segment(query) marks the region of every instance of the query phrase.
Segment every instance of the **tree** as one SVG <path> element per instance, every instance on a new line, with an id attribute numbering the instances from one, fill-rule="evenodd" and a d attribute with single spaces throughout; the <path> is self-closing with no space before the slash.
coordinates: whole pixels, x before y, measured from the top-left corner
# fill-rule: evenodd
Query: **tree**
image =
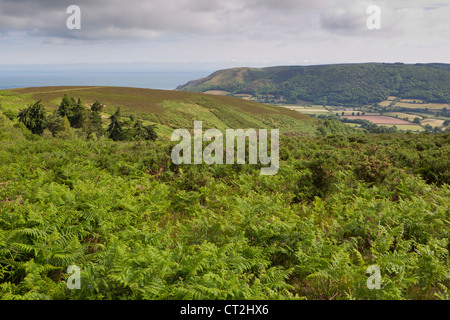
<path id="1" fill-rule="evenodd" d="M 51 132 L 53 137 L 55 137 L 57 133 L 61 131 L 63 126 L 63 117 L 61 117 L 58 111 L 59 110 L 55 110 L 52 115 L 48 116 L 47 119 L 47 126 L 46 124 L 47 129 Z"/>
<path id="2" fill-rule="evenodd" d="M 122 125 L 119 118 L 120 116 L 120 106 L 112 116 L 111 114 L 110 118 L 109 118 L 111 122 L 107 129 L 108 137 L 113 140 L 116 141 L 122 140 L 124 137 L 124 131 Z"/>
<path id="3" fill-rule="evenodd" d="M 155 141 L 157 138 L 157 134 L 155 128 L 156 130 L 156 125 L 147 125 L 149 126 L 145 126 L 146 132 L 147 130 L 147 134 L 148 140 L 150 140 Z"/>
<path id="4" fill-rule="evenodd" d="M 62 123 L 61 132 L 67 132 L 71 130 L 70 123 L 67 117 L 68 116 L 64 116 L 62 119 Z"/>
<path id="5" fill-rule="evenodd" d="M 146 135 L 146 131 L 143 125 L 143 124 L 142 120 L 138 119 L 135 124 L 133 128 L 133 137 L 138 140 L 147 140 L 145 139 Z"/>
<path id="6" fill-rule="evenodd" d="M 420 124 L 421 119 L 419 117 L 415 117 L 413 121 L 415 123 Z"/>
<path id="7" fill-rule="evenodd" d="M 150 125 L 144 126 L 142 120 L 138 119 L 135 124 L 133 128 L 133 138 L 137 139 L 138 140 L 152 140 L 152 141 L 156 140 L 157 136 L 156 132 L 155 131 L 155 125 Z"/>
<path id="8" fill-rule="evenodd" d="M 66 93 L 64 96 L 58 109 L 58 114 L 62 117 L 66 116 L 68 117 L 70 116 L 70 112 L 72 108 L 73 103 L 73 99 Z"/>
<path id="9" fill-rule="evenodd" d="M 74 106 L 73 104 L 70 110 L 68 118 L 72 127 L 77 128 L 82 128 L 85 122 L 88 121 L 89 115 L 89 111 L 84 105 L 81 99 L 79 97 L 78 100 Z"/>
<path id="10" fill-rule="evenodd" d="M 94 132 L 97 136 L 101 136 L 104 134 L 104 130 L 102 124 L 102 120 L 101 115 L 97 112 L 90 111 L 88 116 L 88 120 L 84 122 L 83 126 L 83 130 L 86 134 L 88 139 Z"/>
<path id="11" fill-rule="evenodd" d="M 97 100 L 91 105 L 91 111 L 96 112 L 101 112 L 103 109 L 104 105 L 102 104 Z"/>
<path id="12" fill-rule="evenodd" d="M 41 99 L 34 104 L 29 106 L 27 109 L 21 110 L 18 116 L 20 122 L 24 123 L 25 126 L 34 134 L 41 135 L 46 127 L 46 123 L 47 117 L 45 107 L 41 103 Z"/>

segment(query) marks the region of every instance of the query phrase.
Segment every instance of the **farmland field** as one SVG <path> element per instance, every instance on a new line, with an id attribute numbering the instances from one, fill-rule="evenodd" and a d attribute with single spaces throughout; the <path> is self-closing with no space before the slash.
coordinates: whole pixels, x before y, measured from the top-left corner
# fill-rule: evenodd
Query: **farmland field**
<path id="1" fill-rule="evenodd" d="M 425 108 L 432 110 L 440 110 L 444 108 L 450 109 L 450 105 L 448 104 L 428 103 L 422 103 L 424 104 L 416 103 L 418 104 L 403 102 L 399 102 L 395 104 L 396 107 L 400 107 L 412 109 L 427 109 Z"/>
<path id="2" fill-rule="evenodd" d="M 407 121 L 391 117 L 385 116 L 341 116 L 341 118 L 367 120 L 375 124 L 383 124 L 402 125 L 408 125 L 413 124 Z"/>
<path id="3" fill-rule="evenodd" d="M 432 126 L 433 127 L 442 127 L 444 123 L 444 120 L 434 119 L 426 119 L 421 121 L 421 124 L 424 126 L 428 124 Z"/>
<path id="4" fill-rule="evenodd" d="M 414 119 L 418 117 L 418 118 L 422 119 L 422 116 L 419 116 L 415 114 L 411 114 L 398 112 L 387 112 L 389 113 L 384 113 L 384 115 L 392 117 L 396 117 L 397 116 L 402 119 L 406 118 L 410 121 L 412 122 Z"/>
<path id="5" fill-rule="evenodd" d="M 379 126 L 388 127 L 394 127 L 394 126 L 399 130 L 405 131 L 422 132 L 426 130 L 422 127 L 423 126 L 413 124 L 407 125 L 393 125 L 383 124 Z"/>
<path id="6" fill-rule="evenodd" d="M 450 109 L 450 104 L 436 103 L 425 103 L 421 100 L 408 100 L 404 99 L 397 102 L 395 102 L 394 106 L 397 107 L 412 109 L 412 110 L 417 109 L 442 110 L 441 109 L 445 108 Z M 378 104 L 383 107 L 388 107 L 393 103 L 396 98 L 397 97 L 390 97 L 395 99 L 391 100 L 389 99 L 378 103 Z M 414 101 L 418 101 L 415 104 Z"/>
<path id="7" fill-rule="evenodd" d="M 211 90 L 203 92 L 206 94 L 220 95 L 225 96 L 229 94 L 229 92 L 221 90 Z"/>
<path id="8" fill-rule="evenodd" d="M 298 107 L 288 107 L 288 109 L 289 109 L 300 112 L 305 113 L 329 113 L 329 111 L 325 109 L 321 108 L 316 108 Z"/>
<path id="9" fill-rule="evenodd" d="M 391 105 L 390 104 L 394 101 L 388 100 L 384 100 L 386 101 L 379 102 L 378 104 L 383 107 L 387 107 Z"/>

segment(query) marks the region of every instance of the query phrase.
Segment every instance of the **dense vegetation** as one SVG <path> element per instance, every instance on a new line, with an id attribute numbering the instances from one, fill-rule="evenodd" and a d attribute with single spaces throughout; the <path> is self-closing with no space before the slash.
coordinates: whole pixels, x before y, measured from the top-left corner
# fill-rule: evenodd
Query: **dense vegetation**
<path id="1" fill-rule="evenodd" d="M 155 141 L 116 141 L 102 137 L 96 141 L 66 136 L 55 137 L 34 135 L 24 126 L 16 125 L 0 112 L 0 299 L 347 299 L 447 299 L 450 282 L 449 252 L 450 134 L 326 134 L 316 137 L 302 135 L 281 137 L 279 174 L 272 176 L 260 176 L 259 165 L 174 165 L 169 158 L 173 143 L 160 138 Z M 69 290 L 66 285 L 68 265 L 78 265 L 82 271 L 81 290 Z M 367 289 L 367 270 L 370 265 L 379 265 L 382 277 L 381 290 Z"/>
<path id="2" fill-rule="evenodd" d="M 242 68 L 222 70 L 215 73 L 206 78 L 190 82 L 177 89 L 187 91 L 204 92 L 210 90 L 224 90 L 234 94 L 249 94 L 264 102 L 271 102 L 281 100 L 290 103 L 305 101 L 320 105 L 339 105 L 355 107 L 378 103 L 390 96 L 412 99 L 420 99 L 427 102 L 450 103 L 450 66 L 443 64 L 419 64 L 411 65 L 398 63 L 392 64 L 367 63 L 367 64 L 274 67 L 257 69 L 253 68 Z"/>
<path id="3" fill-rule="evenodd" d="M 23 124 L 32 134 L 42 135 L 47 128 L 50 131 L 53 137 L 57 137 L 78 134 L 83 136 L 87 139 L 96 139 L 104 135 L 115 141 L 156 140 L 157 136 L 154 125 L 143 125 L 143 121 L 140 119 L 133 120 L 132 126 L 126 127 L 121 119 L 120 107 L 109 117 L 110 123 L 106 131 L 103 127 L 103 123 L 101 113 L 103 106 L 99 101 L 95 101 L 90 108 L 87 108 L 80 98 L 77 100 L 65 94 L 57 110 L 54 110 L 52 114 L 48 115 L 45 107 L 40 100 L 19 112 L 18 117 L 19 123 Z M 14 120 L 14 114 L 9 113 L 9 119 Z M 77 132 L 73 129 L 79 129 Z"/>

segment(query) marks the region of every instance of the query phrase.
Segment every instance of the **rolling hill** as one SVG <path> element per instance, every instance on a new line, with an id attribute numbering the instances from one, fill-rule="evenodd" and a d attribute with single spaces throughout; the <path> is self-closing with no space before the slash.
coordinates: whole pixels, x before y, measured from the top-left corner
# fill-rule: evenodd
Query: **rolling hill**
<path id="1" fill-rule="evenodd" d="M 232 95 L 247 94 L 262 102 L 272 102 L 297 103 L 301 101 L 324 105 L 360 106 L 377 103 L 386 100 L 388 96 L 396 96 L 405 99 L 420 99 L 428 102 L 443 103 L 450 103 L 450 64 L 409 64 L 397 63 L 393 64 L 377 63 L 365 63 L 363 64 L 346 64 L 307 66 L 282 66 L 263 68 L 235 68 L 218 71 L 205 78 L 191 81 L 178 87 L 178 91 L 204 92 L 215 90 L 225 91 Z"/>
<path id="2" fill-rule="evenodd" d="M 76 99 L 81 98 L 85 105 L 89 106 L 97 100 L 105 105 L 103 117 L 105 122 L 109 122 L 106 118 L 120 106 L 124 117 L 128 117 L 132 115 L 137 116 L 149 123 L 156 124 L 159 136 L 169 136 L 175 128 L 193 128 L 193 121 L 203 121 L 204 127 L 216 128 L 220 130 L 228 128 L 253 128 L 257 129 L 272 128 L 280 129 L 280 132 L 315 132 L 317 128 L 317 120 L 288 109 L 225 96 L 216 96 L 197 93 L 120 87 L 38 87 L 7 90 L 0 90 L 0 98 L 2 109 L 17 112 L 40 99 L 49 112 L 58 107 L 65 93 Z"/>

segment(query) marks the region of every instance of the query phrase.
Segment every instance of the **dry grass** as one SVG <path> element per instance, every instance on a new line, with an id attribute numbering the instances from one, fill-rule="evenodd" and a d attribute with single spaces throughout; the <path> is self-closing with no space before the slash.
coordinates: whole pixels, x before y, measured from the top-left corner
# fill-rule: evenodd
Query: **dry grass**
<path id="1" fill-rule="evenodd" d="M 287 105 L 289 106 L 281 106 L 287 109 L 293 110 L 298 112 L 309 113 L 328 113 L 330 112 L 326 109 L 322 107 L 318 107 L 314 108 L 315 107 L 308 108 L 310 107 L 296 106 L 291 106 Z"/>
<path id="2" fill-rule="evenodd" d="M 401 102 L 414 104 L 412 103 L 417 103 L 415 104 L 419 103 L 422 104 L 420 103 L 424 103 L 424 101 L 419 99 L 401 99 L 400 103 Z"/>
<path id="3" fill-rule="evenodd" d="M 208 90 L 210 91 L 205 91 L 204 94 L 220 95 L 225 96 L 229 94 L 229 92 L 221 90 Z"/>
<path id="4" fill-rule="evenodd" d="M 429 103 L 424 104 L 416 103 L 418 104 L 402 102 L 399 102 L 394 105 L 397 107 L 407 108 L 414 109 L 425 109 L 427 108 L 431 110 L 441 110 L 444 108 L 450 109 L 450 105 L 449 104 L 445 104 Z"/>
<path id="5" fill-rule="evenodd" d="M 432 126 L 433 127 L 443 127 L 444 120 L 434 119 L 426 119 L 421 121 L 421 125 L 423 125 L 424 126 L 428 124 Z"/>
<path id="6" fill-rule="evenodd" d="M 408 131 L 409 130 L 415 132 L 422 132 L 426 130 L 421 126 L 419 125 L 390 125 L 384 124 L 380 126 L 387 127 L 391 127 L 395 126 L 398 130 Z"/>
<path id="7" fill-rule="evenodd" d="M 421 100 L 408 99 L 404 99 L 396 103 L 395 102 L 395 107 L 399 107 L 413 109 L 425 109 L 427 108 L 431 110 L 440 110 L 444 108 L 450 109 L 450 104 L 429 103 L 425 103 Z M 389 99 L 381 102 L 378 104 L 383 107 L 389 107 L 390 105 L 396 97 L 389 97 Z M 394 99 L 391 100 L 390 98 L 394 98 Z M 413 103 L 415 101 L 418 103 Z"/>
<path id="8" fill-rule="evenodd" d="M 385 115 L 393 117 L 395 117 L 397 116 L 402 119 L 406 118 L 410 121 L 412 121 L 416 118 L 422 118 L 421 116 L 410 114 L 398 112 L 392 112 L 390 113 L 385 113 Z"/>
<path id="9" fill-rule="evenodd" d="M 341 118 L 354 119 L 358 119 L 367 120 L 375 124 L 382 124 L 403 125 L 411 125 L 413 124 L 409 122 L 404 120 L 394 118 L 386 116 L 346 116 L 342 117 L 341 115 Z"/>
<path id="10" fill-rule="evenodd" d="M 386 101 L 383 101 L 379 103 L 378 104 L 383 107 L 389 107 L 392 102 L 393 101 L 388 100 L 384 100 Z"/>

